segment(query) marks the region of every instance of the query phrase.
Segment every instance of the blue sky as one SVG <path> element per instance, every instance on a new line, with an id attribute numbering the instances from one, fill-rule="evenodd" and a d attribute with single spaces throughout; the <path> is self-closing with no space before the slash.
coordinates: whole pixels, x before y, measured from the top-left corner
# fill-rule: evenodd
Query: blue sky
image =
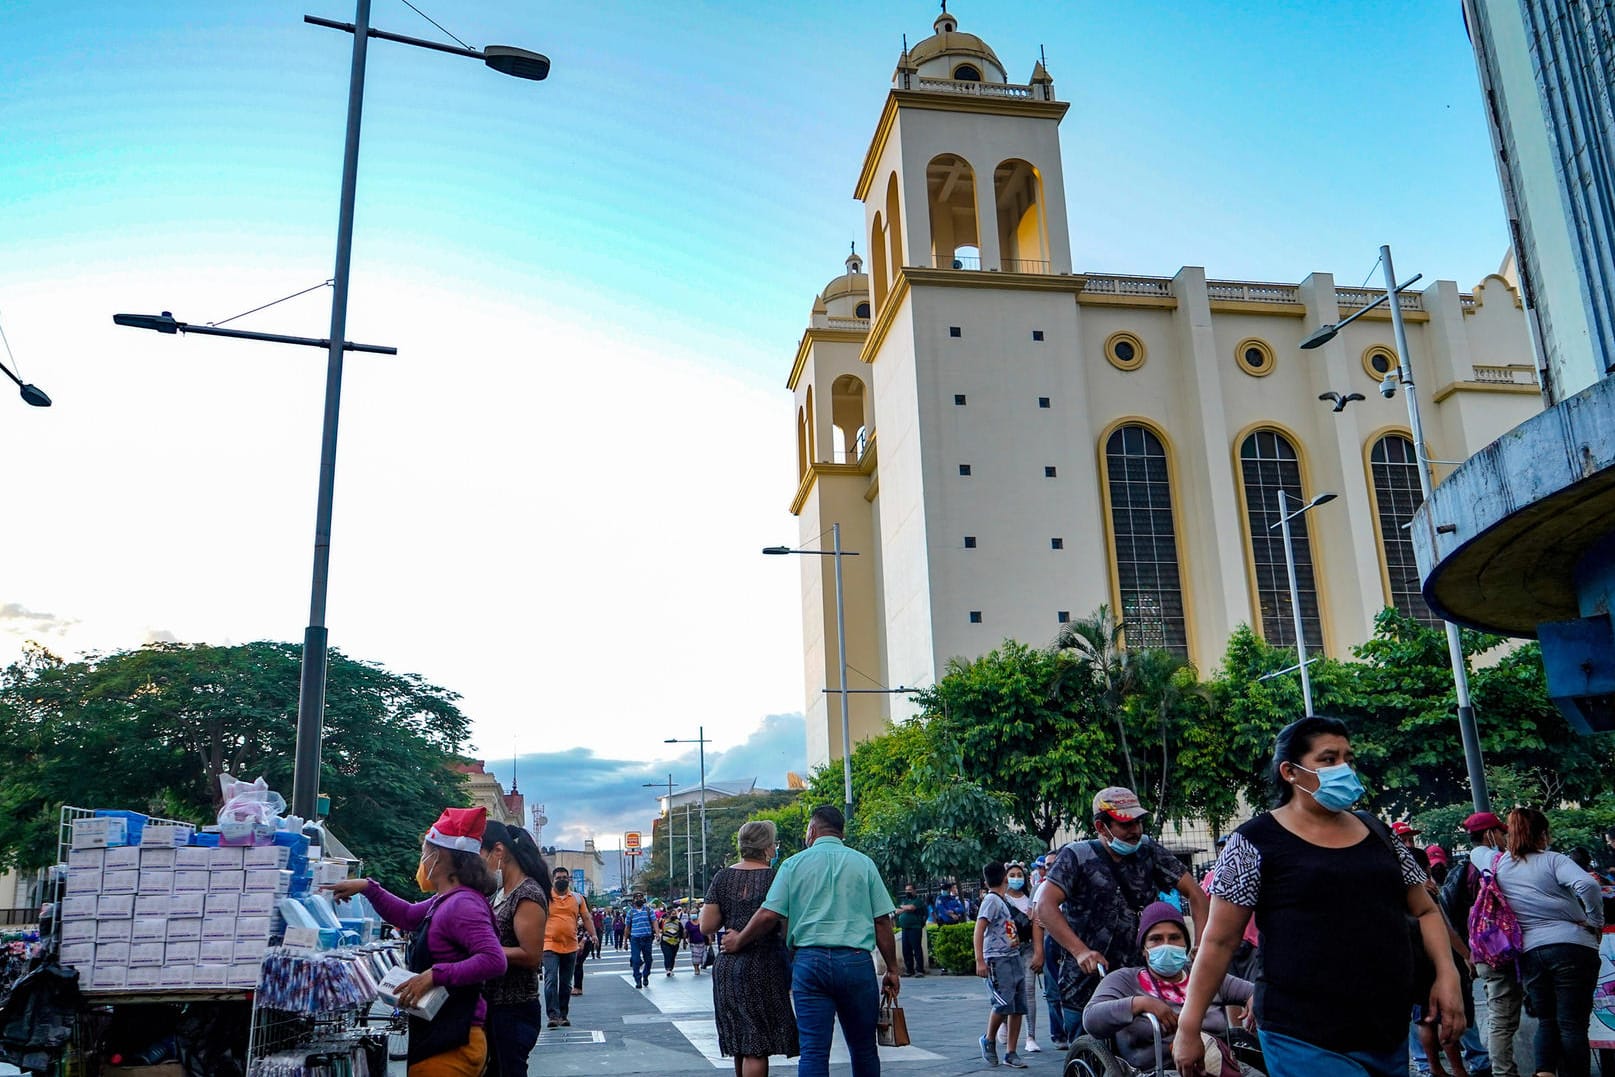
<path id="1" fill-rule="evenodd" d="M 473 62 L 374 41 L 368 76 L 349 339 L 398 345 L 398 358 L 351 360 L 344 395 L 329 613 L 334 646 L 462 691 L 482 755 L 572 753 L 665 766 L 664 738 L 705 726 L 720 748 L 737 749 L 803 700 L 796 567 L 757 557 L 758 546 L 795 539 L 790 400 L 782 385 L 812 300 L 864 227 L 851 191 L 902 43 L 930 35 L 934 4 L 544 4 L 466 0 L 421 6 L 473 45 L 510 42 L 550 54 L 554 73 L 542 85 L 500 78 Z M 113 329 L 112 312 L 169 310 L 189 321 L 219 320 L 330 275 L 350 38 L 302 23 L 304 11 L 349 20 L 344 3 L 11 3 L 0 12 L 0 318 L 24 374 L 57 398 L 50 411 L 0 405 L 0 451 L 23 482 L 0 576 L 0 652 L 35 637 L 64 652 L 137 645 L 145 639 L 297 639 L 304 624 L 323 362 L 316 352 Z M 1044 47 L 1060 98 L 1074 102 L 1061 128 L 1076 267 L 1164 276 L 1193 263 L 1214 277 L 1294 281 L 1317 269 L 1355 285 L 1389 241 L 1403 270 L 1471 286 L 1501 262 L 1507 237 L 1469 48 L 1457 2 L 1010 5 L 954 0 L 961 29 L 983 36 L 1020 80 Z M 245 328 L 324 336 L 329 293 L 318 292 L 239 322 Z M 437 32 L 397 0 L 376 0 L 375 25 L 422 37 Z"/>

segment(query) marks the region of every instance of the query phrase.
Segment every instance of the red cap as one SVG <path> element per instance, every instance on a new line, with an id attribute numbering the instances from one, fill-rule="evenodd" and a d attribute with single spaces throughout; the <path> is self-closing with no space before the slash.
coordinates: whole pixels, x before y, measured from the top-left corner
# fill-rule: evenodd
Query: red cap
<path id="1" fill-rule="evenodd" d="M 1416 835 L 1422 832 L 1419 829 L 1404 821 L 1398 821 L 1393 823 L 1391 828 L 1394 834 L 1398 836 L 1403 836 Z"/>
<path id="2" fill-rule="evenodd" d="M 1461 826 L 1472 835 L 1478 835 L 1494 829 L 1506 829 L 1506 825 L 1495 813 L 1487 811 L 1474 813 L 1464 820 Z"/>
<path id="3" fill-rule="evenodd" d="M 1444 864 L 1449 863 L 1449 857 L 1445 850 L 1438 844 L 1432 844 L 1425 847 L 1425 852 L 1427 857 L 1431 864 L 1435 864 L 1440 863 Z"/>
<path id="4" fill-rule="evenodd" d="M 448 849 L 471 852 L 480 851 L 486 824 L 486 809 L 482 807 L 468 808 L 446 808 L 425 837 L 426 842 Z"/>

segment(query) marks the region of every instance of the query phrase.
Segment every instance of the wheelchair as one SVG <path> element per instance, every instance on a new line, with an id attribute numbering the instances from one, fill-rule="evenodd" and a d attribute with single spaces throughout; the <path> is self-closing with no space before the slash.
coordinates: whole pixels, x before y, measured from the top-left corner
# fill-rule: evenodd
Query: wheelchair
<path id="1" fill-rule="evenodd" d="M 1145 1013 L 1153 1034 L 1155 1067 L 1151 1070 L 1140 1070 L 1117 1055 L 1111 1043 L 1087 1034 L 1079 1037 L 1069 1046 L 1061 1077 L 1164 1077 L 1175 1072 L 1167 1068 L 1171 1060 L 1166 1050 L 1166 1040 L 1159 1020 L 1153 1013 Z M 1239 1067 L 1242 1077 L 1265 1077 L 1260 1067 L 1260 1051 L 1254 1036 L 1239 1029 L 1233 1029 L 1224 1044 L 1232 1049 L 1232 1057 Z"/>

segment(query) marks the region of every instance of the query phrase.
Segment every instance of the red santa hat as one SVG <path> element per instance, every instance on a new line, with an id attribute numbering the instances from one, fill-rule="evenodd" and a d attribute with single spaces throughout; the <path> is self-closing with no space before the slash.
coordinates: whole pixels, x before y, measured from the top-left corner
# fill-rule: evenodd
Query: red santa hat
<path id="1" fill-rule="evenodd" d="M 482 807 L 468 808 L 446 808 L 424 838 L 426 842 L 447 849 L 471 852 L 480 851 L 486 826 L 486 809 Z"/>

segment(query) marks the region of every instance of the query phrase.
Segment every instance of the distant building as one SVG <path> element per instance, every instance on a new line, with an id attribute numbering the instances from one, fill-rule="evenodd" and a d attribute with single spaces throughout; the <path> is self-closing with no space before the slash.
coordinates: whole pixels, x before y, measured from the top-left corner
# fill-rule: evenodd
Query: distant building
<path id="1" fill-rule="evenodd" d="M 484 760 L 471 760 L 466 762 L 451 764 L 452 770 L 465 776 L 472 805 L 485 808 L 489 819 L 509 825 L 527 826 L 525 807 L 525 798 L 517 789 L 514 781 L 508 794 L 494 775 L 486 770 Z"/>
<path id="2" fill-rule="evenodd" d="M 586 896 L 615 887 L 615 872 L 608 878 L 605 856 L 597 850 L 594 839 L 585 839 L 583 850 L 564 849 L 553 846 L 542 847 L 542 852 L 552 872 L 558 868 L 565 868 L 573 878 L 576 891 Z"/>
<path id="3" fill-rule="evenodd" d="M 708 781 L 706 785 L 706 802 L 709 806 L 719 800 L 733 797 L 751 795 L 756 791 L 756 777 L 729 781 Z M 660 804 L 660 813 L 665 816 L 670 806 L 675 810 L 683 808 L 687 804 L 699 806 L 702 798 L 701 787 L 699 785 L 675 791 L 670 799 L 665 793 L 657 798 Z"/>

